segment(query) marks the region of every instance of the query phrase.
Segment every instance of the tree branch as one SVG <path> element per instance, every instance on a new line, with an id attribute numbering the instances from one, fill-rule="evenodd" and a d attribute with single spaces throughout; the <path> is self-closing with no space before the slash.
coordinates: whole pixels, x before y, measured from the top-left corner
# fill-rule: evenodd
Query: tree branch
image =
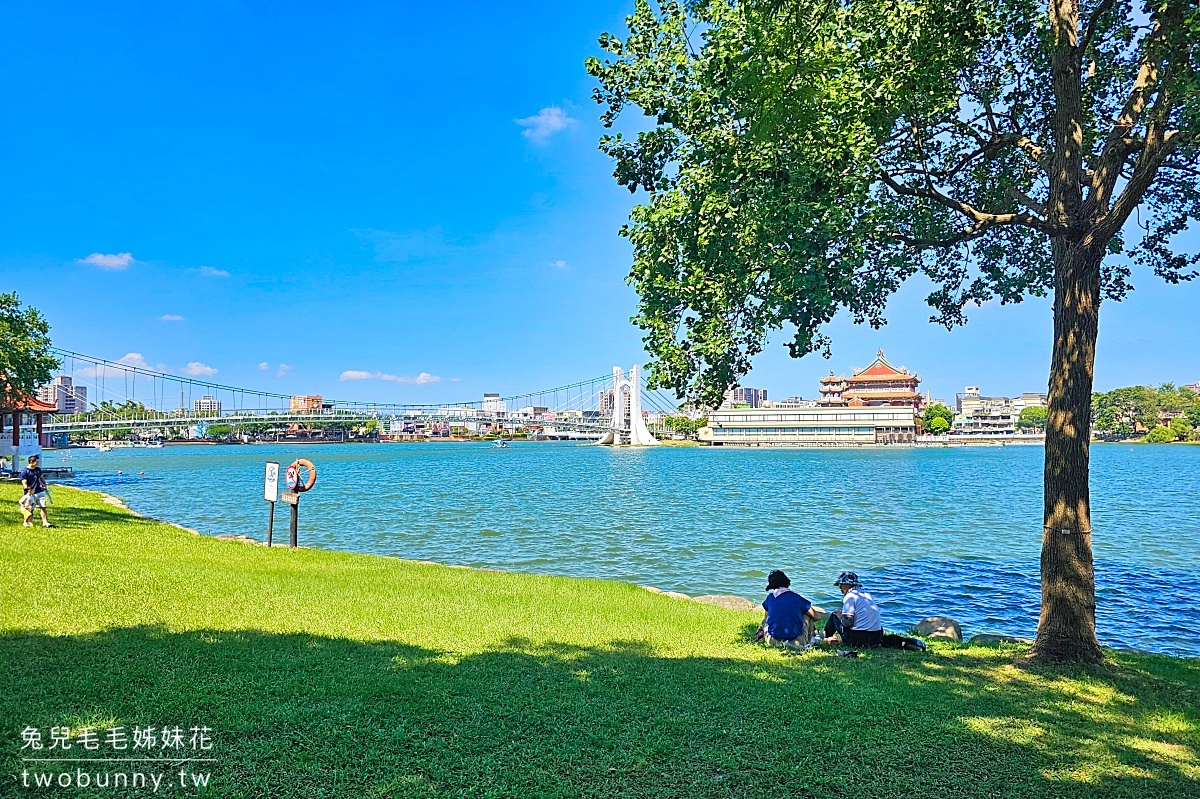
<path id="1" fill-rule="evenodd" d="M 914 187 L 897 181 L 886 171 L 880 170 L 879 177 L 892 191 L 899 195 L 932 200 L 978 224 L 985 224 L 989 227 L 1011 225 L 1019 225 L 1033 228 L 1051 236 L 1057 235 L 1060 231 L 1036 215 L 1024 212 L 997 214 L 981 211 L 968 204 L 944 194 L 929 183 L 925 188 Z"/>
<path id="2" fill-rule="evenodd" d="M 1098 29 L 1099 22 L 1102 16 L 1110 10 L 1114 4 L 1114 0 L 1101 0 L 1101 2 L 1095 7 L 1086 24 L 1083 36 L 1077 48 L 1078 56 L 1081 64 L 1085 56 Z"/>
<path id="3" fill-rule="evenodd" d="M 1155 20 L 1151 33 L 1147 36 L 1145 53 L 1142 58 L 1137 77 L 1107 138 L 1091 182 L 1090 204 L 1098 213 L 1105 213 L 1119 176 L 1121 167 L 1132 151 L 1128 150 L 1125 140 L 1132 132 L 1149 101 L 1152 87 L 1158 82 L 1159 74 L 1165 54 L 1162 45 L 1165 35 L 1160 21 Z"/>
<path id="4" fill-rule="evenodd" d="M 1163 163 L 1170 154 L 1181 145 L 1191 139 L 1190 135 L 1177 129 L 1166 133 L 1160 142 L 1147 144 L 1146 148 L 1137 160 L 1132 174 L 1109 212 L 1095 227 L 1089 235 L 1085 245 L 1092 246 L 1103 246 L 1120 231 L 1132 212 L 1140 203 L 1146 191 L 1153 182 Z"/>

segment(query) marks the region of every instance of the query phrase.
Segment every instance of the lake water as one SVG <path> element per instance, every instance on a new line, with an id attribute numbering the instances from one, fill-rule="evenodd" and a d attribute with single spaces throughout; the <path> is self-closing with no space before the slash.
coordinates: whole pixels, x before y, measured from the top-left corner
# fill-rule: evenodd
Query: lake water
<path id="1" fill-rule="evenodd" d="M 826 607 L 836 606 L 832 580 L 840 570 L 855 569 L 883 608 L 885 626 L 901 630 L 925 615 L 946 614 L 961 621 L 965 635 L 987 631 L 1033 636 L 1038 618 L 1042 448 L 1023 446 L 960 449 L 776 450 L 709 448 L 614 449 L 566 443 L 517 442 L 505 451 L 474 443 L 295 446 L 192 446 L 102 453 L 90 450 L 47 453 L 47 466 L 72 465 L 78 473 L 72 484 L 113 493 L 142 513 L 212 534 L 237 533 L 265 540 L 267 507 L 262 498 L 264 462 L 308 457 L 318 465 L 319 482 L 301 503 L 300 544 L 519 571 L 609 578 L 693 594 L 728 593 L 760 600 L 768 571 L 782 567 L 800 591 Z M 1094 445 L 1091 450 L 1099 635 L 1105 644 L 1200 656 L 1200 446 Z M 276 541 L 286 542 L 286 505 L 277 510 Z M 1163 587 L 1179 598 L 1163 601 Z"/>

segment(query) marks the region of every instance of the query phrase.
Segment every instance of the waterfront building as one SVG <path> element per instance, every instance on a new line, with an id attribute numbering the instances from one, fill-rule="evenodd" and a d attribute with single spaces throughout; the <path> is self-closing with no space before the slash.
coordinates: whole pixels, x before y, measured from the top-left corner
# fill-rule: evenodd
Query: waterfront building
<path id="1" fill-rule="evenodd" d="M 1010 398 L 981 396 L 979 386 L 967 386 L 962 394 L 956 394 L 956 413 L 952 428 L 955 433 L 977 435 L 1014 435 L 1019 414 Z"/>
<path id="2" fill-rule="evenodd" d="M 921 378 L 902 367 L 897 369 L 887 361 L 884 351 L 880 349 L 875 360 L 868 367 L 856 371 L 850 376 L 835 376 L 832 372 L 821 379 L 819 404 L 824 407 L 874 407 L 883 406 L 906 407 L 917 413 L 922 408 L 922 398 L 918 390 Z"/>
<path id="3" fill-rule="evenodd" d="M 599 412 L 602 417 L 611 417 L 614 411 L 615 401 L 613 389 L 602 390 L 599 395 Z"/>
<path id="4" fill-rule="evenodd" d="M 323 406 L 323 397 L 320 395 L 299 395 L 290 397 L 289 411 L 294 413 L 298 412 L 321 411 Z"/>
<path id="5" fill-rule="evenodd" d="M 1026 392 L 1017 397 L 1012 400 L 1012 405 L 1018 416 L 1023 409 L 1027 407 L 1046 407 L 1048 398 L 1046 393 Z"/>
<path id="6" fill-rule="evenodd" d="M 764 400 L 760 406 L 766 408 L 799 407 L 816 407 L 818 403 L 815 401 L 806 401 L 799 397 L 790 397 L 786 400 L 778 401 Z"/>
<path id="7" fill-rule="evenodd" d="M 482 404 L 482 411 L 486 413 L 491 413 L 499 415 L 505 414 L 506 410 L 506 403 L 500 397 L 500 393 L 484 393 Z"/>
<path id="8" fill-rule="evenodd" d="M 840 447 L 871 446 L 886 444 L 911 444 L 915 441 L 916 423 L 913 406 L 847 406 L 808 406 L 720 409 L 709 414 L 707 426 L 699 431 L 699 440 L 717 446 Z"/>
<path id="9" fill-rule="evenodd" d="M 87 387 L 73 385 L 72 377 L 65 375 L 59 375 L 50 383 L 40 387 L 37 392 L 37 399 L 42 403 L 55 406 L 58 413 L 65 414 L 84 413 L 88 410 L 87 395 Z"/>
<path id="10" fill-rule="evenodd" d="M 204 395 L 201 399 L 194 400 L 193 405 L 193 412 L 199 415 L 220 415 L 222 410 L 222 404 L 220 400 L 208 395 Z"/>
<path id="11" fill-rule="evenodd" d="M 1198 380 L 1192 384 L 1186 384 L 1182 387 L 1190 389 L 1196 393 L 1200 394 L 1200 380 Z"/>
<path id="12" fill-rule="evenodd" d="M 754 408 L 762 407 L 768 398 L 768 390 L 741 386 L 739 385 L 730 389 L 725 392 L 722 408 L 731 408 L 739 406 Z"/>
<path id="13" fill-rule="evenodd" d="M 513 416 L 518 419 L 531 420 L 537 420 L 542 419 L 549 409 L 547 406 L 527 406 L 514 411 Z"/>

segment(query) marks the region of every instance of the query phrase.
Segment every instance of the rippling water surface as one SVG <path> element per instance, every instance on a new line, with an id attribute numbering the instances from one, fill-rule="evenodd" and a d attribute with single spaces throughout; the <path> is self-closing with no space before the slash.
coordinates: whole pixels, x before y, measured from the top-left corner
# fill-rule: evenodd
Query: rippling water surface
<path id="1" fill-rule="evenodd" d="M 1038 619 L 1042 449 L 1037 447 L 839 451 L 696 448 L 615 449 L 571 444 L 519 442 L 506 451 L 472 443 L 293 446 L 190 446 L 159 449 L 47 453 L 47 467 L 64 459 L 77 470 L 76 485 L 108 491 L 148 515 L 193 527 L 206 534 L 237 533 L 265 539 L 267 510 L 262 498 L 263 462 L 308 457 L 319 465 L 319 483 L 302 501 L 300 541 L 304 545 L 533 572 L 605 577 L 690 593 L 729 593 L 759 599 L 769 570 L 783 567 L 799 590 L 829 607 L 834 601 L 833 576 L 855 568 L 884 608 L 886 626 L 900 630 L 925 615 L 940 613 L 958 618 L 966 635 L 984 631 L 1032 635 Z M 1096 445 L 1091 452 L 1100 638 L 1109 645 L 1200 656 L 1200 446 Z M 1179 599 L 1163 601 L 1164 586 Z"/>

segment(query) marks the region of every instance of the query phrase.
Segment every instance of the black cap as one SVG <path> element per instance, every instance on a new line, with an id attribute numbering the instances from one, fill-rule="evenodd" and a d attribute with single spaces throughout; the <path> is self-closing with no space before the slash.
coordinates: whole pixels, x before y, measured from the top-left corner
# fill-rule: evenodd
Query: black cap
<path id="1" fill-rule="evenodd" d="M 766 590 L 771 590 L 781 588 L 790 587 L 790 580 L 784 572 L 780 570 L 775 570 L 769 573 Z"/>

